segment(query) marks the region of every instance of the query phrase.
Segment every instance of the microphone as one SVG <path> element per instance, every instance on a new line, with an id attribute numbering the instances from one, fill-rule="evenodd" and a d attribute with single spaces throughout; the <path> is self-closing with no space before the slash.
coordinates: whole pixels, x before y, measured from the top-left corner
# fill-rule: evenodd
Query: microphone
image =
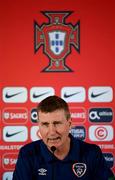
<path id="1" fill-rule="evenodd" d="M 56 147 L 55 146 L 51 146 L 51 148 L 50 148 L 53 154 L 54 154 L 54 153 L 56 149 Z"/>

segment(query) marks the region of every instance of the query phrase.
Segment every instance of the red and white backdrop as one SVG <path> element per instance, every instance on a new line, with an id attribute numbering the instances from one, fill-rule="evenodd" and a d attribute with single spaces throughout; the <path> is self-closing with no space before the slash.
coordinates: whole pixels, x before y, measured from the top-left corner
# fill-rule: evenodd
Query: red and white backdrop
<path id="1" fill-rule="evenodd" d="M 36 106 L 41 100 L 50 95 L 56 94 L 64 99 L 68 102 L 70 108 L 73 124 L 71 132 L 75 137 L 91 143 L 95 143 L 99 145 L 107 162 L 111 169 L 115 172 L 115 165 L 114 161 L 115 153 L 115 137 L 114 133 L 115 123 L 114 113 L 115 105 L 115 82 L 114 78 L 115 74 L 115 63 L 114 59 L 115 43 L 115 9 L 115 0 L 92 0 L 72 0 L 70 1 L 42 0 L 41 4 L 38 0 L 22 0 L 15 0 L 1 1 L 0 10 L 1 17 L 0 22 L 0 179 L 7 180 L 11 180 L 13 171 L 15 166 L 19 150 L 23 145 L 40 138 L 37 122 Z"/>

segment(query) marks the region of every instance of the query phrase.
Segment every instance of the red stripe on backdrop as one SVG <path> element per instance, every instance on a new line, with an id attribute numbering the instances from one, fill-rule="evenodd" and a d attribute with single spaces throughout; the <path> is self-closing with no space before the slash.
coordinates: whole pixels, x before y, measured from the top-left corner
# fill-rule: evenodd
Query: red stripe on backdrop
<path id="1" fill-rule="evenodd" d="M 74 126 L 78 126 L 83 134 L 76 134 L 83 137 L 85 141 L 93 142 L 99 145 L 104 153 L 109 153 L 115 157 L 115 139 L 113 130 L 115 125 L 114 120 L 115 99 L 114 92 L 115 85 L 114 76 L 114 71 L 115 63 L 114 59 L 115 25 L 115 12 L 114 10 L 115 4 L 114 0 L 104 1 L 90 0 L 76 1 L 72 0 L 67 2 L 66 0 L 61 1 L 43 0 L 41 4 L 38 0 L 8 1 L 2 1 L 0 7 L 1 16 L 0 23 L 0 77 L 1 81 L 0 86 L 0 121 L 1 125 L 0 132 L 0 166 L 1 178 L 3 177 L 4 173 L 13 171 L 14 165 L 16 162 L 16 156 L 21 146 L 37 138 L 38 130 L 36 127 L 36 112 L 33 110 L 36 106 L 40 99 L 35 100 L 33 97 L 34 91 L 36 92 L 54 94 L 64 97 L 64 93 L 75 93 L 76 90 L 81 92 L 80 99 L 75 95 L 76 100 L 71 99 L 67 100 L 71 109 Z M 74 37 L 77 33 L 80 43 L 80 48 L 78 52 L 75 45 L 68 41 L 67 44 L 70 51 L 65 58 L 61 62 L 62 64 L 57 68 L 59 71 L 64 64 L 73 71 L 69 72 L 56 71 L 55 60 L 53 62 L 45 51 L 46 44 L 44 40 L 35 54 L 35 45 L 34 22 L 36 21 L 40 30 L 43 25 L 51 24 L 47 16 L 40 12 L 45 12 L 66 11 L 73 12 L 66 18 L 64 23 L 68 26 L 70 23 L 74 31 Z M 5 132 L 9 131 L 9 128 L 13 130 L 16 126 L 17 131 L 25 130 L 25 135 L 20 142 L 15 142 L 13 138 L 9 140 L 5 136 Z M 105 110 L 105 116 L 103 115 L 100 122 L 88 112 L 94 107 L 98 113 L 103 109 Z M 104 100 L 99 98 L 94 102 L 91 96 L 91 91 L 100 92 L 100 90 L 108 93 L 104 96 Z M 11 101 L 5 97 L 6 93 L 17 93 L 24 89 L 24 98 L 23 94 L 19 94 L 19 98 L 16 100 L 15 98 Z M 43 70 L 53 63 L 54 72 L 43 72 Z M 80 31 L 78 34 L 75 28 L 78 22 L 80 22 Z M 111 110 L 111 116 L 108 120 L 107 109 Z M 115 172 L 115 167 L 114 165 L 110 168 Z M 106 135 L 111 131 L 110 136 Z M 94 135 L 90 136 L 89 132 L 90 132 Z M 59 65 L 59 59 L 56 63 Z M 5 159 L 9 159 L 8 163 Z M 34 130 L 31 128 L 35 126 Z M 89 118 L 90 115 L 92 119 Z M 21 130 L 19 129 L 21 125 Z"/>

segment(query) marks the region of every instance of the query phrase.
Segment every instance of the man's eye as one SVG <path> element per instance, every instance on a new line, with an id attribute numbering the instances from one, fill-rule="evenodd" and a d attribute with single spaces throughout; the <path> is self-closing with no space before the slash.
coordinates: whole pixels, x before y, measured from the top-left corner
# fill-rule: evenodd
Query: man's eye
<path id="1" fill-rule="evenodd" d="M 60 125 L 62 123 L 60 122 L 54 122 L 54 125 Z"/>
<path id="2" fill-rule="evenodd" d="M 43 123 L 42 126 L 48 127 L 49 124 L 47 123 Z"/>

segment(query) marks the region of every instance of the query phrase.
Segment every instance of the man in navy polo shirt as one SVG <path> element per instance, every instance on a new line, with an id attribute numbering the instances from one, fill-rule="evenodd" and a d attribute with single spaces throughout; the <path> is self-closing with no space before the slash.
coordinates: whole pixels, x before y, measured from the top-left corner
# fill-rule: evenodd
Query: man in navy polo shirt
<path id="1" fill-rule="evenodd" d="M 71 119 L 69 109 L 67 104 L 64 100 L 57 96 L 49 96 L 40 103 L 37 108 L 38 113 L 39 125 L 39 129 L 42 139 L 28 144 L 22 147 L 20 151 L 18 159 L 13 176 L 13 180 L 65 180 L 63 179 L 72 180 L 108 180 L 114 179 L 112 171 L 108 167 L 100 149 L 97 145 L 87 143 L 76 139 L 70 135 Z"/>

